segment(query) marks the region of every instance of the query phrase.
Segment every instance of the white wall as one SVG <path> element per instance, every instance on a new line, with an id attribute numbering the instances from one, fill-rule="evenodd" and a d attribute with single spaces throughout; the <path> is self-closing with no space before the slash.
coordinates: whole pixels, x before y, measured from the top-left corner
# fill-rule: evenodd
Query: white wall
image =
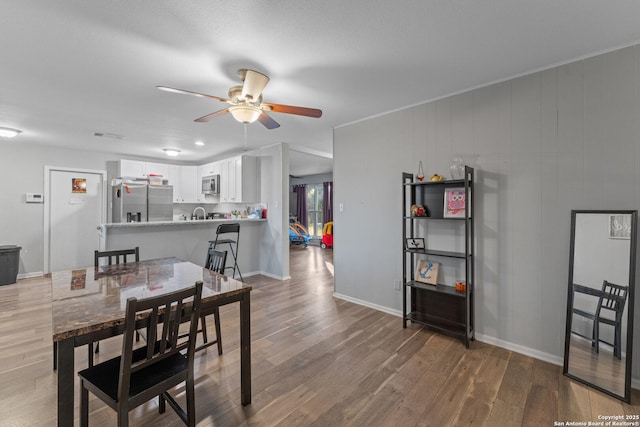
<path id="1" fill-rule="evenodd" d="M 476 168 L 475 200 L 476 224 L 476 325 L 479 338 L 557 362 L 563 357 L 568 270 L 571 209 L 638 209 L 640 192 L 640 128 L 640 46 L 635 46 L 529 75 L 335 129 L 334 134 L 334 206 L 344 203 L 344 212 L 335 211 L 336 234 L 334 252 L 336 294 L 397 313 L 401 310 L 401 292 L 394 290 L 393 280 L 401 278 L 401 171 L 416 172 L 421 159 L 427 176 L 436 173 L 447 175 L 452 153 L 462 153 Z M 638 330 L 636 325 L 635 379 L 640 371 Z"/>

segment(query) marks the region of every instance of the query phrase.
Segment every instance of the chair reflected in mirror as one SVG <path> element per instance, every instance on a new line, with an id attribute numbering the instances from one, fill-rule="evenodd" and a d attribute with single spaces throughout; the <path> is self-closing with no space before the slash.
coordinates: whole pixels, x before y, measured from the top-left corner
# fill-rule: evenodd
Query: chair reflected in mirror
<path id="1" fill-rule="evenodd" d="M 605 280 L 601 290 L 596 289 L 576 284 L 573 285 L 574 297 L 574 302 L 577 299 L 574 293 L 579 293 L 597 298 L 597 304 L 594 312 L 590 312 L 578 307 L 574 304 L 573 311 L 574 315 L 583 317 L 591 321 L 592 325 L 592 330 L 590 336 L 585 335 L 580 331 L 572 329 L 571 333 L 585 339 L 590 341 L 595 352 L 599 354 L 600 342 L 605 343 L 613 348 L 614 355 L 617 359 L 621 359 L 621 353 L 622 343 L 621 339 L 622 325 L 622 318 L 627 296 L 627 287 L 611 283 Z M 613 342 L 607 341 L 601 338 L 600 329 L 601 323 L 613 327 Z"/>
<path id="2" fill-rule="evenodd" d="M 634 297 L 636 268 L 637 210 L 573 210 L 571 214 L 571 234 L 563 374 L 575 380 L 629 403 L 631 398 L 631 377 L 633 353 Z"/>

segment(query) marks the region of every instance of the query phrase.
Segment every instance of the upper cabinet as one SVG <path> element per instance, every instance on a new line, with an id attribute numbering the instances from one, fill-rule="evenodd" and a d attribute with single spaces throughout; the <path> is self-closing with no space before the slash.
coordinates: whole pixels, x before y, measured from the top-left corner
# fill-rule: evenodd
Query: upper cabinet
<path id="1" fill-rule="evenodd" d="M 169 185 L 173 185 L 173 195 L 174 203 L 198 203 L 198 182 L 197 178 L 198 168 L 197 166 L 192 166 L 170 165 L 169 170 Z"/>
<path id="2" fill-rule="evenodd" d="M 183 166 L 123 159 L 119 161 L 119 177 L 126 177 L 147 178 L 150 174 L 161 175 L 173 187 L 174 203 L 250 203 L 259 202 L 259 187 L 257 169 L 257 158 L 253 156 L 241 155 L 235 157 L 198 166 Z M 202 195 L 202 178 L 210 175 L 220 175 L 220 196 Z"/>
<path id="3" fill-rule="evenodd" d="M 257 163 L 256 158 L 252 156 L 242 155 L 225 160 L 220 162 L 221 166 L 220 178 L 221 180 L 221 188 L 220 201 L 232 203 L 249 202 L 254 202 L 258 201 Z"/>
<path id="4" fill-rule="evenodd" d="M 145 178 L 151 175 L 161 175 L 165 178 L 168 178 L 170 174 L 170 166 L 172 165 L 161 163 L 156 163 L 133 160 L 126 160 L 124 159 L 119 161 L 119 177 L 130 177 Z"/>

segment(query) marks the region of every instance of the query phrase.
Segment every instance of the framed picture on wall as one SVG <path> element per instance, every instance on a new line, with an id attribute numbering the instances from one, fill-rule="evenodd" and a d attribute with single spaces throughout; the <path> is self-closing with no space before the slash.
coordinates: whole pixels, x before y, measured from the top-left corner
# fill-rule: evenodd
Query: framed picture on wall
<path id="1" fill-rule="evenodd" d="M 406 248 L 410 250 L 413 249 L 424 249 L 425 245 L 424 238 L 407 238 L 406 241 Z"/>
<path id="2" fill-rule="evenodd" d="M 437 285 L 437 281 L 439 268 L 439 263 L 422 259 L 424 260 L 418 260 L 417 263 L 414 277 L 415 281 L 433 285 Z"/>
<path id="3" fill-rule="evenodd" d="M 466 203 L 465 196 L 465 187 L 456 187 L 454 188 L 446 188 L 444 195 L 444 205 L 443 216 L 446 218 L 464 218 L 465 216 Z"/>
<path id="4" fill-rule="evenodd" d="M 625 214 L 616 214 L 612 215 L 609 215 L 609 238 L 614 239 L 630 239 L 631 235 L 631 215 Z"/>

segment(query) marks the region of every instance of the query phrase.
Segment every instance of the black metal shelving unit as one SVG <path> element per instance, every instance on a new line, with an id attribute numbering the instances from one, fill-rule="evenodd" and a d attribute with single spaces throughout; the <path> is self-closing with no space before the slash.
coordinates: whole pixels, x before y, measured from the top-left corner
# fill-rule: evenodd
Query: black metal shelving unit
<path id="1" fill-rule="evenodd" d="M 475 279 L 474 254 L 475 241 L 473 199 L 474 171 L 473 167 L 465 166 L 464 178 L 459 180 L 431 181 L 422 181 L 414 182 L 412 174 L 403 173 L 403 227 L 403 325 L 405 329 L 409 321 L 461 339 L 467 348 L 475 337 L 474 320 Z M 423 249 L 410 249 L 406 247 L 406 238 L 428 237 L 423 235 L 417 235 L 417 224 L 423 221 L 431 222 L 444 221 L 459 222 L 464 229 L 464 252 L 445 251 L 427 246 Z M 435 259 L 442 257 L 460 260 L 459 268 L 463 270 L 467 289 L 463 292 L 457 292 L 452 284 L 443 284 L 431 285 L 413 280 L 415 271 L 416 260 L 426 257 Z M 463 188 L 465 192 L 465 216 L 458 218 L 448 218 L 444 216 L 444 198 L 446 188 Z M 425 206 L 428 212 L 428 216 L 410 216 L 410 207 L 416 204 Z"/>

